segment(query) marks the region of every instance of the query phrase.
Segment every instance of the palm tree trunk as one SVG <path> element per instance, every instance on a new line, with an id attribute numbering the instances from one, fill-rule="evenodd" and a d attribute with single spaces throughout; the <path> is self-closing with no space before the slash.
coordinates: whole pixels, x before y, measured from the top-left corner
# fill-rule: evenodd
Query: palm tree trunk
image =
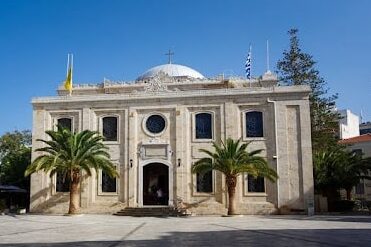
<path id="1" fill-rule="evenodd" d="M 324 190 L 324 194 L 327 198 L 328 206 L 328 211 L 330 212 L 334 212 L 336 209 L 336 202 L 339 198 L 338 199 L 338 194 L 337 189 L 331 186 L 329 186 Z"/>
<path id="2" fill-rule="evenodd" d="M 68 214 L 76 214 L 79 212 L 80 198 L 80 176 L 79 172 L 73 172 L 72 179 L 70 187 L 70 199 L 69 210 Z"/>
<path id="3" fill-rule="evenodd" d="M 234 176 L 229 176 L 227 177 L 226 178 L 226 183 L 228 191 L 228 200 L 229 198 L 228 205 L 228 215 L 232 215 L 236 214 L 235 196 L 236 184 L 236 180 L 238 179 Z"/>

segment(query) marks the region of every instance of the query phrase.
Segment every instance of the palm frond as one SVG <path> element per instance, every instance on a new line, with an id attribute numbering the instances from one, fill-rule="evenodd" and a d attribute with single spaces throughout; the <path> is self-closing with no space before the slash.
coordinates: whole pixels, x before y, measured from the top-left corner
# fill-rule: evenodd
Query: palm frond
<path id="1" fill-rule="evenodd" d="M 50 138 L 50 140 L 37 139 L 37 141 L 44 143 L 46 146 L 35 150 L 41 153 L 29 166 L 25 173 L 25 177 L 35 172 L 42 171 L 53 175 L 57 172 L 63 174 L 71 174 L 71 170 L 80 174 L 82 170 L 89 176 L 91 176 L 91 169 L 99 170 L 103 170 L 109 175 L 114 177 L 119 175 L 110 159 L 107 147 L 103 143 L 103 137 L 96 132 L 88 130 L 84 130 L 77 133 L 73 133 L 67 129 L 63 128 L 59 128 L 55 131 L 51 130 L 46 131 L 46 133 Z"/>
<path id="2" fill-rule="evenodd" d="M 192 172 L 195 173 L 206 172 L 212 170 L 217 170 L 228 176 L 236 176 L 239 174 L 247 172 L 255 177 L 262 176 L 274 182 L 278 177 L 276 171 L 269 166 L 267 162 L 263 157 L 259 156 L 263 150 L 262 149 L 254 150 L 248 153 L 247 148 L 250 143 L 242 143 L 241 139 L 235 140 L 228 138 L 225 143 L 222 140 L 220 144 L 213 142 L 214 151 L 204 149 L 200 149 L 200 152 L 204 153 L 208 156 L 199 160 L 192 166 Z"/>

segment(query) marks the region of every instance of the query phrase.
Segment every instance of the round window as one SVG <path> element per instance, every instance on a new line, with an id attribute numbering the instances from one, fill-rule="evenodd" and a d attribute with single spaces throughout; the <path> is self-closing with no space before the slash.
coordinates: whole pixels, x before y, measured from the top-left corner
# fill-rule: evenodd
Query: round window
<path id="1" fill-rule="evenodd" d="M 152 115 L 148 117 L 145 124 L 146 124 L 146 129 L 153 134 L 157 134 L 162 132 L 164 130 L 166 126 L 165 119 L 160 115 Z"/>

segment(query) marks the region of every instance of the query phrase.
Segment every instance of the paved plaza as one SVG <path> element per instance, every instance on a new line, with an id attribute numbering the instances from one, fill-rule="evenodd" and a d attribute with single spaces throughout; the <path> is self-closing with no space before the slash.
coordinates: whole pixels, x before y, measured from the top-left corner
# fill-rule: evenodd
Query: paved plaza
<path id="1" fill-rule="evenodd" d="M 54 247 L 69 246 L 90 246 L 94 247 L 103 246 L 115 247 L 120 246 L 255 246 L 371 246 L 371 216 L 365 216 L 254 216 L 232 217 L 207 217 L 165 218 L 145 217 L 141 218 L 106 215 L 59 216 L 45 215 L 22 215 L 10 216 L 0 216 L 0 246 L 50 246 Z"/>

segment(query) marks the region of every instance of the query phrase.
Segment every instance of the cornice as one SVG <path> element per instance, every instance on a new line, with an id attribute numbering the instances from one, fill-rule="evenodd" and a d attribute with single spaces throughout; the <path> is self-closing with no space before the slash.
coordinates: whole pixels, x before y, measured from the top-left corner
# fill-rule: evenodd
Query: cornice
<path id="1" fill-rule="evenodd" d="M 273 94 L 278 96 L 286 94 L 294 95 L 298 94 L 307 95 L 310 93 L 310 86 L 275 86 L 273 87 L 237 88 L 214 89 L 186 91 L 171 91 L 149 92 L 137 92 L 126 94 L 103 94 L 62 96 L 54 96 L 38 97 L 32 98 L 32 104 L 42 104 L 68 102 L 74 103 L 75 102 L 89 102 L 119 101 L 143 100 L 154 99 L 168 99 L 193 98 L 218 97 L 237 96 L 244 95 L 253 97 Z"/>

